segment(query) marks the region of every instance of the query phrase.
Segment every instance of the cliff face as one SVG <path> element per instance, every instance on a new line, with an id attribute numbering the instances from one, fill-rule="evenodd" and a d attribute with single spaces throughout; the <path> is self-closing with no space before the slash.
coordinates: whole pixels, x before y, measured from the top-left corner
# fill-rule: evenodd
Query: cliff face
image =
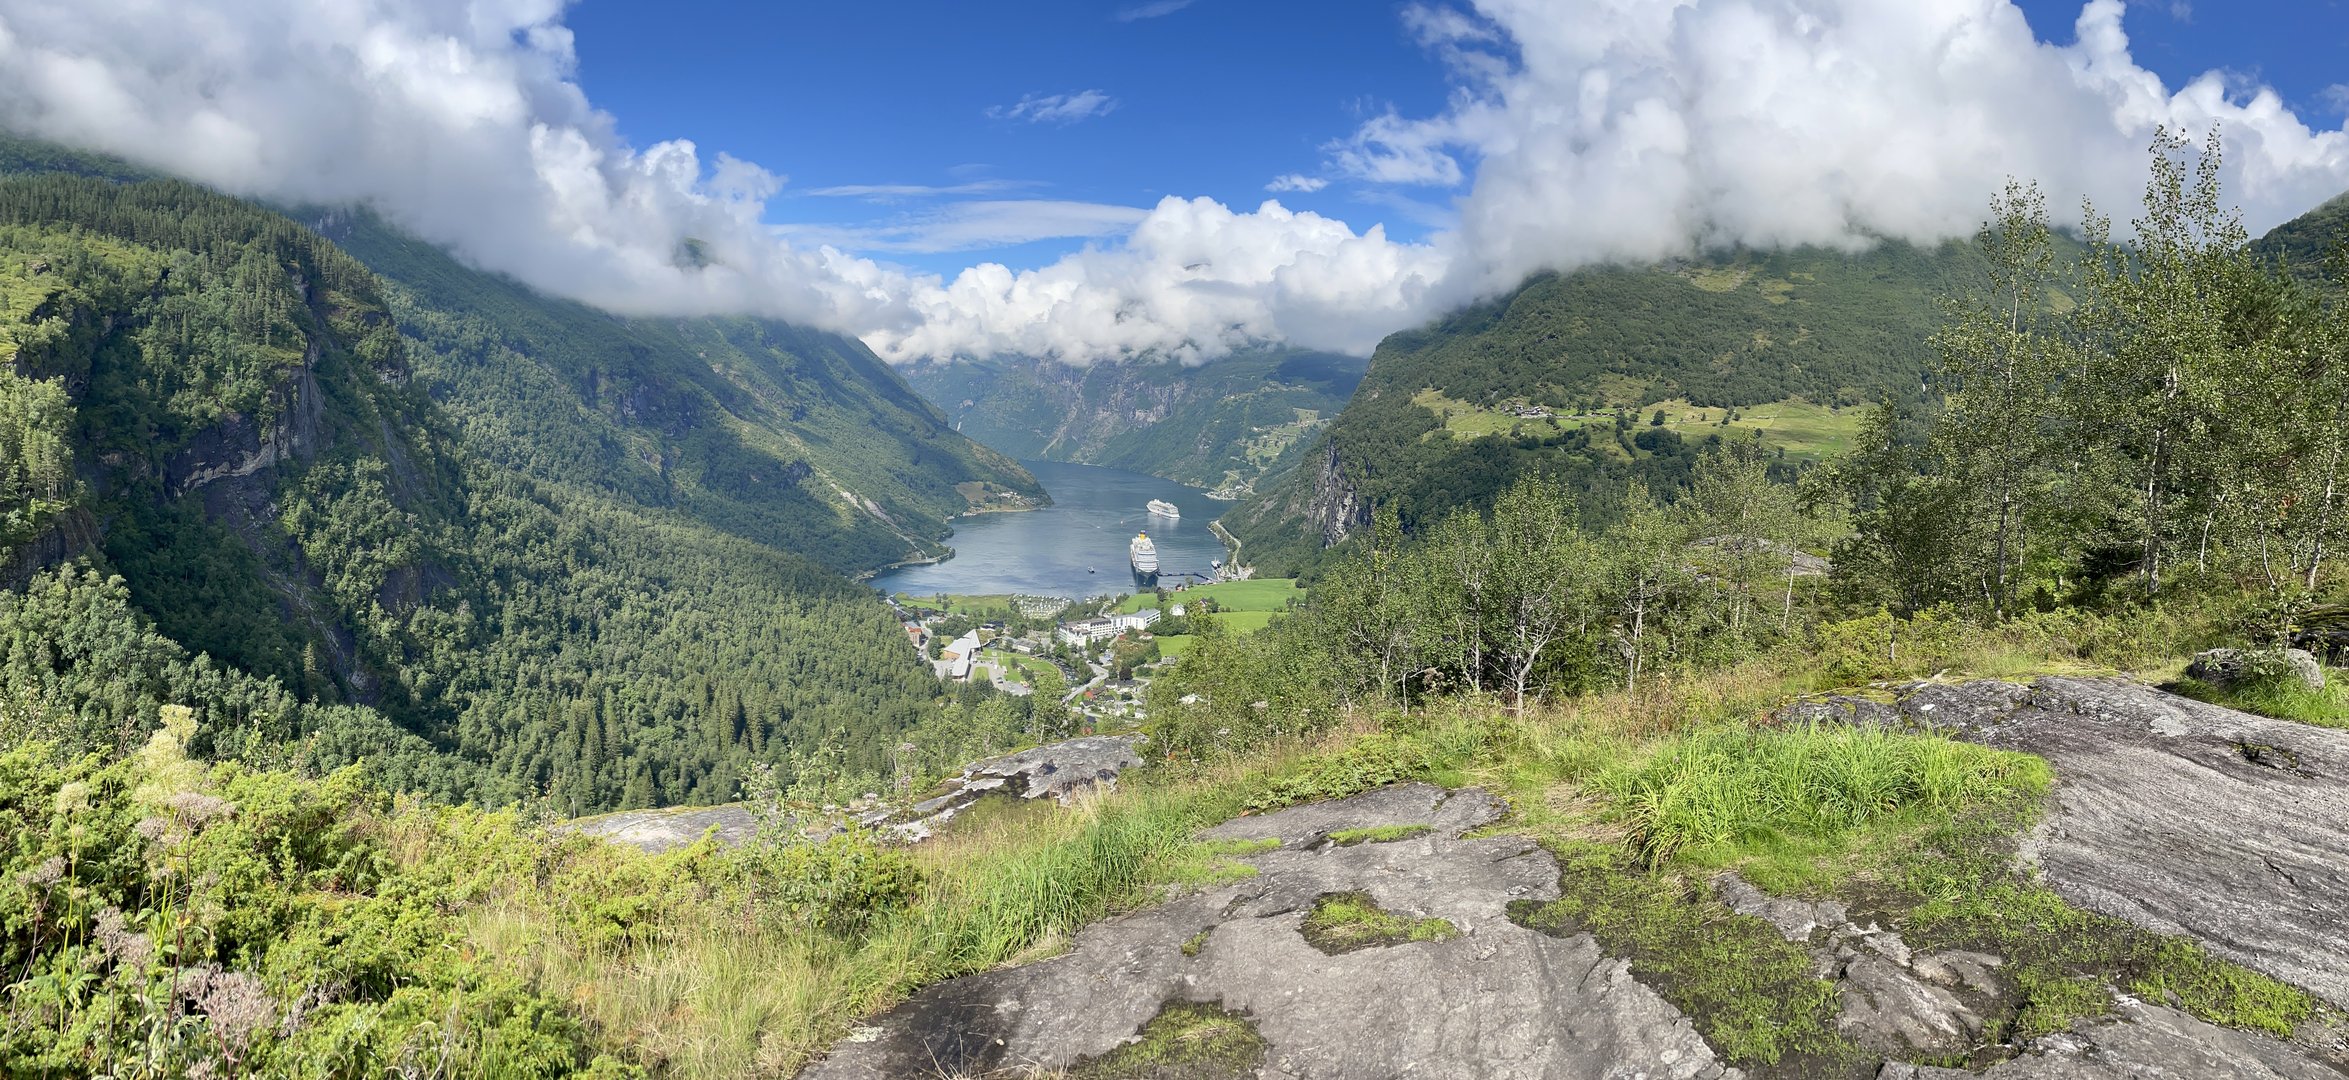
<path id="1" fill-rule="evenodd" d="M 116 237 L 111 243 L 20 221 L 0 259 L 14 292 L 39 297 L 21 320 L 5 320 L 14 378 L 62 387 L 71 406 L 63 433 L 74 463 L 68 509 L 3 556 L 10 586 L 67 560 L 102 557 L 123 574 L 160 625 L 202 650 L 319 692 L 373 702 L 382 677 L 353 627 L 361 614 L 338 596 L 288 522 L 344 494 L 334 486 L 302 483 L 321 457 L 389 462 L 386 506 L 417 525 L 444 524 L 453 505 L 455 464 L 427 440 L 430 406 L 408 386 L 411 371 L 363 270 L 289 223 L 177 185 L 116 186 L 49 179 L 26 182 Z M 452 575 L 423 544 L 380 568 L 412 584 L 375 598 L 385 615 L 403 618 Z M 188 213 L 214 215 L 223 226 L 215 245 L 161 219 Z"/>
<path id="2" fill-rule="evenodd" d="M 1295 460 L 1344 403 L 1361 377 L 1364 361 L 1344 356 L 1288 350 L 1243 352 L 1198 366 L 1148 361 L 1075 366 L 1034 358 L 927 365 L 907 372 L 911 384 L 944 411 L 962 433 L 1019 458 L 1080 462 L 1144 472 L 1236 497 L 1251 492 L 1263 477 Z"/>

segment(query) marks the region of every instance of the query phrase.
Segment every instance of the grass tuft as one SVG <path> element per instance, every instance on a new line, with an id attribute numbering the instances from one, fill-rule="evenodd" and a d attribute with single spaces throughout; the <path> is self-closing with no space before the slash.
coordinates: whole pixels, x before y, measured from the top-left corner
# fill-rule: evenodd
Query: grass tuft
<path id="1" fill-rule="evenodd" d="M 1308 942 L 1328 955 L 1412 942 L 1449 940 L 1460 935 L 1455 924 L 1440 918 L 1417 919 L 1391 912 L 1379 906 L 1366 892 L 1327 893 L 1319 898 L 1299 930 Z"/>
<path id="2" fill-rule="evenodd" d="M 1099 1058 L 1079 1063 L 1067 1073 L 1070 1080 L 1229 1080 L 1252 1075 L 1265 1056 L 1266 1043 L 1246 1016 L 1214 1004 L 1171 1000 L 1141 1031 L 1139 1041 L 1122 1046 Z"/>
<path id="3" fill-rule="evenodd" d="M 1611 813 L 1630 828 L 1634 848 L 1649 862 L 1673 858 L 1702 868 L 1744 864 L 1763 888 L 1784 891 L 1816 880 L 1811 868 L 1845 851 L 1863 830 L 1951 812 L 1986 801 L 2038 797 L 2052 785 L 2052 774 L 2043 760 L 1932 736 L 1829 726 L 1782 729 L 1712 729 L 1665 740 L 1646 756 L 1600 770 L 1588 786 L 1612 801 Z"/>
<path id="4" fill-rule="evenodd" d="M 1342 847 L 1368 843 L 1379 843 L 1394 842 L 1417 837 L 1432 832 L 1434 827 L 1424 824 L 1386 825 L 1363 828 L 1335 830 L 1327 834 L 1327 838 L 1333 845 Z"/>

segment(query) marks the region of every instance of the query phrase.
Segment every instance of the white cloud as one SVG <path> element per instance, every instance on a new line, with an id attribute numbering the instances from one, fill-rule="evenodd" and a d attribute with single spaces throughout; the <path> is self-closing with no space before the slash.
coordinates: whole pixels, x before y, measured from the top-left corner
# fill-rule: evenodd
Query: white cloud
<path id="1" fill-rule="evenodd" d="M 936 253 L 989 249 L 1050 239 L 1120 237 L 1146 218 L 1149 212 L 1137 207 L 1059 200 L 983 200 L 956 203 L 875 225 L 845 226 L 783 226 L 778 233 L 790 239 L 869 251 Z"/>
<path id="2" fill-rule="evenodd" d="M 394 221 L 476 263 L 623 313 L 753 312 L 858 332 L 904 318 L 913 282 L 835 250 L 803 250 L 775 243 L 758 222 L 783 178 L 721 153 L 709 162 L 686 140 L 631 148 L 575 84 L 571 33 L 560 24 L 561 0 L 208 0 L 8 0 L 0 6 L 0 125 L 161 167 L 233 192 L 295 202 L 371 204 Z M 673 265 L 679 241 L 703 240 L 717 264 L 694 272 Z"/>
<path id="3" fill-rule="evenodd" d="M 1115 16 L 1116 20 L 1122 22 L 1131 22 L 1158 18 L 1178 12 L 1192 5 L 1196 0 L 1150 0 L 1152 1 L 1121 9 Z"/>
<path id="4" fill-rule="evenodd" d="M 680 140 L 632 147 L 580 91 L 558 0 L 0 0 L 0 125 L 173 170 L 234 192 L 303 203 L 362 203 L 483 266 L 624 313 L 749 312 L 856 334 L 893 359 L 1027 351 L 1082 362 L 1152 351 L 1199 357 L 1262 339 L 1358 351 L 1453 304 L 1514 286 L 1533 270 L 1668 256 L 1719 243 L 1862 245 L 1884 235 L 1926 240 L 1969 233 L 2008 174 L 2041 180 L 2058 208 L 2087 195 L 2124 220 L 2133 212 L 2154 127 L 2227 131 L 2229 192 L 2259 230 L 2349 188 L 2349 132 L 2313 130 L 2271 93 L 2211 73 L 2173 91 L 2129 56 L 2121 0 L 2088 2 L 2071 45 L 2041 44 L 2008 0 L 1484 0 L 1407 8 L 1406 27 L 1446 66 L 1454 93 L 1434 114 L 1379 113 L 1330 146 L 1320 169 L 1282 180 L 1357 179 L 1376 203 L 1442 230 L 1421 244 L 1270 202 L 1251 210 L 1180 197 L 1144 209 L 1038 199 L 974 199 L 858 228 L 769 227 L 764 218 L 781 176 Z M 1032 271 L 980 264 L 949 280 L 891 269 L 841 250 L 942 251 L 1052 237 L 1097 244 Z M 845 185 L 819 190 L 835 197 L 883 200 L 1013 194 L 972 167 L 950 185 Z M 1054 124 L 1102 114 L 1115 100 L 1091 90 L 1022 99 L 1001 118 Z M 673 257 L 683 237 L 703 240 L 716 265 L 681 271 Z"/>
<path id="5" fill-rule="evenodd" d="M 1649 260 L 1719 243 L 1864 245 L 1880 235 L 1926 240 L 1967 234 L 1983 215 L 1987 198 L 2009 174 L 2041 181 L 2061 208 L 2088 196 L 2126 220 L 2143 185 L 2145 148 L 2158 124 L 2199 134 L 2220 123 L 2228 137 L 2228 187 L 2254 229 L 2272 225 L 2349 186 L 2349 133 L 2311 131 L 2267 89 L 2230 90 L 2225 75 L 2207 74 L 2174 93 L 2129 57 L 2120 0 L 2095 0 L 2082 8 L 2075 45 L 2038 43 L 2018 8 L 2000 0 L 1476 0 L 1472 10 L 1420 7 L 1409 21 L 1447 59 L 1457 84 L 1451 105 L 1433 117 L 1377 116 L 1331 150 L 1331 165 L 1354 177 L 1398 184 L 1448 184 L 1462 161 L 1476 162 L 1450 248 L 1463 254 L 1445 289 L 1452 298 L 1509 287 L 1530 271 L 1610 260 Z"/>
<path id="6" fill-rule="evenodd" d="M 1087 89 L 1067 94 L 1040 95 L 1030 94 L 1011 106 L 998 106 L 987 109 L 987 115 L 991 118 L 1033 123 L 1070 124 L 1105 115 L 1115 109 L 1119 103 L 1115 98 L 1098 89 Z"/>
<path id="7" fill-rule="evenodd" d="M 1277 177 L 1265 185 L 1265 191 L 1277 193 L 1298 192 L 1296 193 L 1312 193 L 1325 189 L 1329 182 L 1325 179 L 1294 173 Z"/>
<path id="8" fill-rule="evenodd" d="M 1243 214 L 1208 199 L 1167 198 L 1155 207 L 1121 246 L 1078 253 L 1038 270 L 1016 272 L 995 263 L 972 267 L 940 290 L 925 291 L 914 300 L 919 318 L 907 332 L 886 331 L 866 337 L 876 350 L 893 359 L 1012 353 L 1056 356 L 1075 362 L 1152 352 L 1189 359 L 1222 354 L 1245 343 L 1271 340 L 1364 353 L 1389 329 L 1422 318 L 1426 296 L 1444 270 L 1444 260 L 1427 247 L 1391 243 L 1377 227 L 1359 234 L 1337 220 L 1288 210 L 1275 201 Z"/>

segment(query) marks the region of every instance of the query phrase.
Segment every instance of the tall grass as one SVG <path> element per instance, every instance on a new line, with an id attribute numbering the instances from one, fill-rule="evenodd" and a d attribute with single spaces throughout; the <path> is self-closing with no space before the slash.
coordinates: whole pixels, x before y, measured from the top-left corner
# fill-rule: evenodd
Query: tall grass
<path id="1" fill-rule="evenodd" d="M 1642 757 L 1601 770 L 1588 786 L 1611 799 L 1615 814 L 1630 827 L 1635 848 L 1650 861 L 1678 855 L 1699 863 L 1718 862 L 1741 850 L 1771 850 L 1788 844 L 1833 845 L 1854 832 L 1915 812 L 1946 813 L 1983 802 L 2043 794 L 2053 778 L 2041 759 L 1928 736 L 1845 727 L 1805 726 L 1785 729 L 1709 729 L 1672 737 Z"/>
<path id="2" fill-rule="evenodd" d="M 2314 690 L 2290 678 L 2258 679 L 2225 688 L 2195 679 L 2180 679 L 2168 687 L 2176 692 L 2195 699 L 2259 715 L 2327 727 L 2349 729 L 2349 672 L 2330 671 L 2327 686 Z"/>

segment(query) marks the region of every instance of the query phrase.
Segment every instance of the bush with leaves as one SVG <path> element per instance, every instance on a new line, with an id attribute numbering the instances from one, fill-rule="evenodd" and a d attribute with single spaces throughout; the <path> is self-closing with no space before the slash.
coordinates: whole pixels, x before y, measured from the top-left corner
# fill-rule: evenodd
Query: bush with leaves
<path id="1" fill-rule="evenodd" d="M 167 706 L 163 727 L 135 757 L 108 764 L 95 756 L 64 757 L 49 743 L 24 744 L 0 753 L 0 968 L 17 977 L 0 991 L 0 1056 L 11 1076 L 144 1078 L 188 1075 L 373 1077 L 415 1069 L 503 1077 L 622 1076 L 633 1070 L 599 1051 L 595 1035 L 565 1007 L 471 958 L 444 906 L 452 897 L 443 884 L 411 874 L 384 841 L 399 830 L 398 811 L 349 769 L 321 779 L 190 761 L 184 750 L 195 729 L 191 710 Z"/>

